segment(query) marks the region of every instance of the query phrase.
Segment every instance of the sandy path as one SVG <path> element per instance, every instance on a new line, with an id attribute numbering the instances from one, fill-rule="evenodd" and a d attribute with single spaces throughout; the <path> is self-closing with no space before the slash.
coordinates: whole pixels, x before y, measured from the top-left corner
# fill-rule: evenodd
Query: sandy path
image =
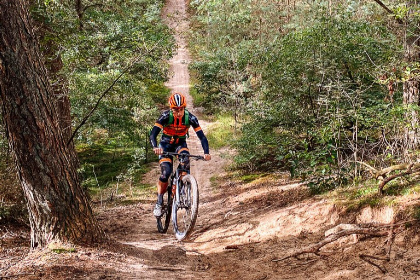
<path id="1" fill-rule="evenodd" d="M 170 67 L 170 79 L 165 85 L 173 91 L 179 92 L 185 95 L 187 99 L 187 107 L 191 112 L 196 113 L 194 108 L 193 99 L 189 93 L 190 85 L 190 80 L 188 68 L 190 61 L 190 56 L 187 47 L 186 34 L 189 27 L 189 23 L 186 10 L 186 0 L 168 0 L 163 11 L 163 17 L 166 24 L 173 30 L 178 48 L 176 55 L 169 61 Z M 204 202 L 212 196 L 210 179 L 214 176 L 223 172 L 226 161 L 220 157 L 220 151 L 211 150 L 212 160 L 208 162 L 198 161 L 200 162 L 192 162 L 191 167 L 191 172 L 195 177 L 199 185 L 201 203 L 200 204 L 198 220 L 196 226 L 196 231 L 204 227 L 202 220 L 209 220 L 205 216 L 207 206 L 213 207 Z M 190 128 L 190 137 L 187 142 L 191 154 L 200 155 L 204 153 L 200 142 L 194 131 Z M 205 133 L 209 123 L 201 119 L 200 125 Z M 194 250 L 193 245 L 188 245 L 189 249 Z"/>
<path id="2" fill-rule="evenodd" d="M 125 261 L 128 265 L 124 270 L 129 271 L 129 278 L 138 279 L 155 279 L 159 278 L 174 279 L 194 279 L 199 278 L 212 279 L 206 271 L 209 267 L 202 264 L 202 258 L 201 253 L 196 252 L 196 247 L 194 243 L 185 242 L 178 242 L 175 238 L 171 223 L 167 234 L 158 234 L 156 227 L 156 220 L 152 214 L 152 210 L 155 202 L 155 197 L 151 197 L 148 204 L 142 204 L 111 209 L 101 214 L 109 220 L 103 223 L 112 223 L 110 235 L 120 243 L 127 247 L 123 250 L 139 252 L 137 256 L 128 255 Z M 189 93 L 190 81 L 188 66 L 190 60 L 185 35 L 188 28 L 188 21 L 185 0 L 167 0 L 162 15 L 166 24 L 173 30 L 178 48 L 174 57 L 169 61 L 170 69 L 169 80 L 165 85 L 173 91 L 179 92 L 185 95 L 187 99 L 187 108 L 195 114 L 192 97 Z M 207 162 L 195 161 L 191 163 L 191 172 L 196 178 L 199 185 L 201 204 L 200 202 L 199 214 L 195 229 L 199 231 L 205 227 L 203 221 L 207 221 L 211 218 L 206 217 L 209 205 L 205 201 L 210 199 L 212 195 L 210 177 L 222 173 L 226 160 L 221 159 L 219 151 L 212 151 L 212 160 Z M 201 143 L 193 130 L 190 128 L 190 137 L 187 141 L 191 154 L 203 155 Z M 160 173 L 159 165 L 155 164 L 152 171 L 145 175 L 144 183 L 155 184 Z M 205 133 L 209 124 L 201 119 L 200 125 Z"/>
<path id="3" fill-rule="evenodd" d="M 187 97 L 188 108 L 192 109 L 192 99 L 189 93 L 189 81 L 190 81 L 188 69 L 188 65 L 190 61 L 189 53 L 187 47 L 186 34 L 189 24 L 187 17 L 186 6 L 183 0 L 168 0 L 163 10 L 162 16 L 166 24 L 173 30 L 178 48 L 174 57 L 169 61 L 170 67 L 170 75 L 169 80 L 165 85 L 173 91 L 179 92 L 183 94 Z"/>

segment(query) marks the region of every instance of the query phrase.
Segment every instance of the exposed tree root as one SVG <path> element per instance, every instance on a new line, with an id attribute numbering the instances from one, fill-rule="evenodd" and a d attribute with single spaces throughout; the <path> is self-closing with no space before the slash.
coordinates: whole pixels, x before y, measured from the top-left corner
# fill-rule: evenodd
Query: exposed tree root
<path id="1" fill-rule="evenodd" d="M 388 233 L 388 231 L 382 229 L 374 228 L 359 228 L 361 229 L 344 230 L 337 233 L 329 236 L 320 242 L 297 251 L 282 258 L 278 259 L 272 260 L 273 262 L 277 262 L 285 260 L 293 257 L 297 258 L 299 256 L 303 254 L 307 254 L 311 253 L 319 256 L 319 250 L 326 245 L 339 239 L 346 236 L 354 234 L 362 234 L 367 236 L 374 237 L 386 236 Z"/>
<path id="2" fill-rule="evenodd" d="M 369 259 L 373 259 L 380 260 L 389 261 L 389 259 L 385 258 L 384 258 L 373 256 L 361 254 L 360 256 L 359 254 L 359 258 L 372 265 L 379 269 L 383 274 L 386 274 L 388 272 L 386 268 L 379 265 L 375 263 L 371 260 Z"/>
<path id="3" fill-rule="evenodd" d="M 343 237 L 348 236 L 354 234 L 364 235 L 366 237 L 379 237 L 388 236 L 388 248 L 387 257 L 381 259 L 385 260 L 389 260 L 390 258 L 391 245 L 394 238 L 394 230 L 396 226 L 403 226 L 409 223 L 418 222 L 417 220 L 412 220 L 408 221 L 404 221 L 397 223 L 387 224 L 375 226 L 345 230 L 340 231 L 327 237 L 323 240 L 317 243 L 304 248 L 290 254 L 282 258 L 271 260 L 274 262 L 279 262 L 291 258 L 297 258 L 301 255 L 306 254 L 311 254 L 320 255 L 320 249 L 326 245 L 335 241 Z M 361 258 L 368 262 L 366 259 L 370 257 L 379 259 L 379 257 L 374 257 L 365 255 L 361 255 Z"/>
<path id="4" fill-rule="evenodd" d="M 8 275 L 0 275 L 0 279 L 16 278 L 18 277 L 30 275 L 34 275 L 34 273 L 18 273 L 20 274 Z"/>

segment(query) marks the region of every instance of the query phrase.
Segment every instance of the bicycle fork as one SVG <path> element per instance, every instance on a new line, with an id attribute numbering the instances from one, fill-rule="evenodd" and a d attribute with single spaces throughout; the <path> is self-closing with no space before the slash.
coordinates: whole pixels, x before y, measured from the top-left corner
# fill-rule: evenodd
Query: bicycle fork
<path id="1" fill-rule="evenodd" d="M 178 174 L 173 178 L 172 183 L 172 194 L 174 198 L 174 203 L 178 203 L 176 204 L 179 205 L 180 198 L 179 189 L 179 179 Z"/>
<path id="2" fill-rule="evenodd" d="M 174 201 L 179 208 L 187 208 L 187 210 L 190 206 L 187 199 L 189 194 L 184 193 L 188 191 L 182 183 L 179 174 L 177 170 L 177 173 L 175 177 L 174 176 L 173 184 L 172 188 L 176 187 L 175 188 L 175 190 L 173 189 Z"/>

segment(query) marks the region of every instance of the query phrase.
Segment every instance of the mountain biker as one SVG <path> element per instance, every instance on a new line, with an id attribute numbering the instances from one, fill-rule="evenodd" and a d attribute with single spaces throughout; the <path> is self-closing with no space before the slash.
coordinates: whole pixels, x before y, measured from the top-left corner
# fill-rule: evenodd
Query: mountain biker
<path id="1" fill-rule="evenodd" d="M 153 212 L 155 216 L 160 217 L 162 213 L 163 196 L 168 186 L 168 181 L 172 172 L 173 164 L 173 157 L 171 156 L 163 155 L 164 152 L 189 153 L 186 141 L 188 134 L 189 127 L 192 126 L 201 142 L 202 147 L 204 151 L 204 160 L 211 160 L 211 156 L 209 152 L 209 148 L 208 141 L 203 132 L 199 124 L 197 117 L 186 109 L 186 99 L 184 95 L 174 92 L 169 98 L 170 109 L 163 112 L 158 119 L 152 129 L 150 136 L 150 140 L 155 154 L 159 155 L 159 160 L 161 171 L 157 186 L 157 202 Z M 157 143 L 156 139 L 161 130 L 164 130 L 159 145 Z M 185 163 L 187 170 L 190 168 L 188 159 Z"/>

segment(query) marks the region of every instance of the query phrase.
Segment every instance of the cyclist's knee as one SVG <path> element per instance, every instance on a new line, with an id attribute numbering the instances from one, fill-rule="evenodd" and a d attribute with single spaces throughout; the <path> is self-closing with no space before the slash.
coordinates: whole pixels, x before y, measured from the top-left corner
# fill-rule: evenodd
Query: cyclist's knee
<path id="1" fill-rule="evenodd" d="M 168 160 L 170 161 L 162 161 L 162 159 L 160 163 L 161 171 L 161 175 L 159 179 L 162 182 L 168 182 L 168 180 L 172 172 L 172 163 L 169 158 Z"/>
<path id="2" fill-rule="evenodd" d="M 186 157 L 183 163 L 180 164 L 183 165 L 184 169 L 189 171 L 190 169 L 190 161 L 188 157 Z M 177 153 L 184 154 L 190 154 L 189 151 L 190 150 L 186 147 L 182 147 L 177 150 Z"/>

